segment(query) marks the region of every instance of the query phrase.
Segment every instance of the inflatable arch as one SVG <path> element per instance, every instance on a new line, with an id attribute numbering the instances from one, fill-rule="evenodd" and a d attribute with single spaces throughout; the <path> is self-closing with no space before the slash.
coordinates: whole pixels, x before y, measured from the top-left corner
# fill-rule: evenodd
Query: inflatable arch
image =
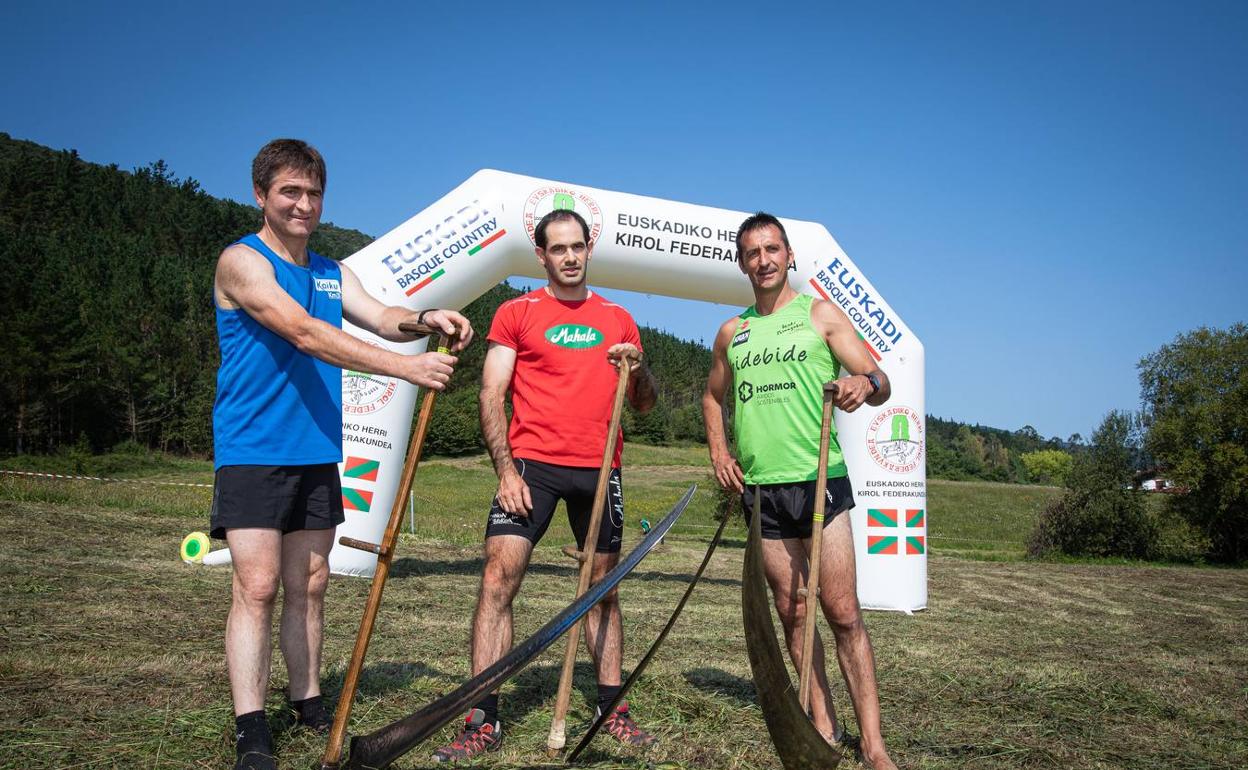
<path id="1" fill-rule="evenodd" d="M 591 188 L 483 169 L 431 206 L 345 260 L 369 292 L 388 305 L 461 308 L 507 277 L 515 275 L 546 279 L 533 253 L 533 228 L 553 208 L 573 208 L 588 221 L 595 244 L 590 272 L 592 285 L 742 306 L 753 303 L 751 288 L 735 264 L 735 232 L 746 213 Z M 837 428 L 853 482 L 857 507 L 852 511 L 860 597 L 863 607 L 909 611 L 926 607 L 926 539 L 924 347 L 820 224 L 784 219 L 796 260 L 789 282 L 795 289 L 838 303 L 857 327 L 863 344 L 891 378 L 894 394 L 885 406 L 837 414 Z M 342 477 L 347 518 L 339 534 L 379 543 L 399 481 L 418 388 L 398 379 L 346 372 L 344 378 L 344 429 Z M 376 556 L 336 545 L 331 555 L 331 569 L 338 574 L 372 575 Z M 420 352 L 426 343 L 391 343 L 344 323 L 347 332 L 402 353 Z"/>

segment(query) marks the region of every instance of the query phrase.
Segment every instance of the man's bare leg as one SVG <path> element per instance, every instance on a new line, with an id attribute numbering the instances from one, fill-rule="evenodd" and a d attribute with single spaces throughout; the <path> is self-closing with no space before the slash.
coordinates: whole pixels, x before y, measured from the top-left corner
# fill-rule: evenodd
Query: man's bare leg
<path id="1" fill-rule="evenodd" d="M 226 536 L 233 562 L 232 601 L 227 621 L 225 640 L 226 656 L 234 708 L 236 716 L 263 710 L 269 677 L 271 654 L 271 619 L 280 578 L 282 535 L 278 529 L 254 528 L 227 529 Z"/>
<path id="2" fill-rule="evenodd" d="M 512 605 L 522 583 L 532 550 L 532 543 L 524 537 L 513 535 L 498 535 L 486 539 L 484 550 L 485 559 L 476 611 L 474 615 L 471 644 L 472 672 L 475 677 L 498 660 L 510 650 L 513 638 L 513 624 Z"/>
<path id="3" fill-rule="evenodd" d="M 838 661 L 848 689 L 861 733 L 863 759 L 875 770 L 895 770 L 896 766 L 888 755 L 882 735 L 878 690 L 872 646 L 863 620 L 857 596 L 854 548 L 850 518 L 847 512 L 835 517 L 824 530 L 821 569 L 821 602 L 824 613 L 835 634 Z"/>
<path id="4" fill-rule="evenodd" d="M 596 669 L 597 683 L 616 687 L 621 684 L 622 633 L 622 621 L 617 589 L 613 589 L 587 613 L 585 642 Z M 619 561 L 619 553 L 596 553 L 591 576 L 591 585 L 600 581 Z"/>
<path id="5" fill-rule="evenodd" d="M 801 672 L 802 644 L 802 630 L 806 613 L 805 598 L 798 593 L 805 585 L 808 571 L 807 556 L 808 542 L 794 538 L 778 540 L 762 539 L 764 568 L 773 596 L 791 658 L 797 671 Z M 824 651 L 821 635 L 816 631 L 812 652 L 812 671 L 814 678 L 810 705 L 812 721 L 817 730 L 830 742 L 836 738 L 837 722 L 826 671 Z"/>
<path id="6" fill-rule="evenodd" d="M 334 529 L 294 531 L 282 536 L 282 553 L 281 574 L 283 590 L 283 606 L 280 634 L 280 645 L 288 671 L 290 700 L 297 701 L 320 695 L 320 675 L 324 617 L 324 598 L 329 579 L 328 555 L 333 543 Z"/>

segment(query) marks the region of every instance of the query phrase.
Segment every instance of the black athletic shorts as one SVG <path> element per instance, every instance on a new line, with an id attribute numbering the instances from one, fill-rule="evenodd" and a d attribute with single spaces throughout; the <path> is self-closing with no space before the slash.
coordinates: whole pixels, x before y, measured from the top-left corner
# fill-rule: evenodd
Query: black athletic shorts
<path id="1" fill-rule="evenodd" d="M 760 512 L 761 516 L 760 530 L 763 538 L 772 540 L 811 537 L 816 485 L 816 480 L 802 482 L 758 485 L 761 490 Z M 847 476 L 826 479 L 824 523 L 825 527 L 838 515 L 854 507 L 851 484 Z M 752 516 L 754 501 L 754 486 L 746 484 L 742 498 L 747 524 Z"/>
<path id="2" fill-rule="evenodd" d="M 487 519 L 486 538 L 501 535 L 517 535 L 527 538 L 536 546 L 549 527 L 558 501 L 563 499 L 578 548 L 583 548 L 600 469 L 557 465 L 517 457 L 513 462 L 520 475 L 529 486 L 533 509 L 527 517 L 508 514 L 500 506 L 495 496 Z M 602 515 L 596 553 L 619 553 L 622 543 L 623 515 L 622 479 L 620 469 L 613 468 L 608 479 L 606 507 Z"/>
<path id="3" fill-rule="evenodd" d="M 224 466 L 216 471 L 210 524 L 212 538 L 224 538 L 226 529 L 241 528 L 263 528 L 278 529 L 285 533 L 304 530 L 332 529 L 345 520 L 339 474 L 336 463 L 315 465 L 262 466 L 256 465 Z"/>

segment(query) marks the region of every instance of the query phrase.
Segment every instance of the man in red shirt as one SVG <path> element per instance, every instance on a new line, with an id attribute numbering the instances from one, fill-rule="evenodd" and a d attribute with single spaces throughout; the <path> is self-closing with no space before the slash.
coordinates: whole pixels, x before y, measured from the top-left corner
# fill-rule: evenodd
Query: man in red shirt
<path id="1" fill-rule="evenodd" d="M 484 436 L 500 481 L 488 518 L 484 550 L 485 562 L 471 640 L 472 674 L 477 675 L 502 657 L 512 646 L 512 602 L 520 588 L 533 548 L 548 528 L 559 500 L 564 500 L 579 549 L 584 545 L 617 382 L 619 357 L 631 355 L 627 397 L 633 407 L 644 412 L 654 405 L 657 392 L 652 373 L 642 364 L 639 330 L 628 312 L 588 289 L 587 270 L 593 246 L 586 221 L 573 211 L 557 209 L 541 219 L 535 230 L 536 256 L 548 274 L 548 284 L 499 306 L 491 327 L 480 395 L 480 414 Z M 612 701 L 620 687 L 622 632 L 619 602 L 614 589 L 587 616 L 586 642 L 597 672 L 599 710 Z M 434 753 L 435 762 L 457 761 L 499 748 L 502 736 L 496 691 L 471 708 L 456 740 Z M 624 437 L 616 439 L 607 500 L 596 549 L 592 582 L 596 582 L 618 563 L 623 524 L 620 460 Z M 605 730 L 626 744 L 646 746 L 655 740 L 635 725 L 624 702 L 604 725 Z M 509 425 L 503 405 L 510 389 L 514 413 Z"/>

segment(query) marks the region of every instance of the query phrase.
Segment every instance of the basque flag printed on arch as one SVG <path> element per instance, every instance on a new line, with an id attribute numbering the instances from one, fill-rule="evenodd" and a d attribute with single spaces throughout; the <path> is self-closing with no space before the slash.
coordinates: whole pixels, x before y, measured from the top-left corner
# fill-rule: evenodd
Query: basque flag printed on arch
<path id="1" fill-rule="evenodd" d="M 346 460 L 344 467 L 344 477 L 368 481 L 376 481 L 379 467 L 379 461 L 361 457 L 349 456 Z"/>
<path id="2" fill-rule="evenodd" d="M 366 512 L 370 511 L 373 498 L 374 492 L 370 490 L 356 489 L 347 487 L 343 487 L 342 492 L 342 498 L 344 509 Z"/>

